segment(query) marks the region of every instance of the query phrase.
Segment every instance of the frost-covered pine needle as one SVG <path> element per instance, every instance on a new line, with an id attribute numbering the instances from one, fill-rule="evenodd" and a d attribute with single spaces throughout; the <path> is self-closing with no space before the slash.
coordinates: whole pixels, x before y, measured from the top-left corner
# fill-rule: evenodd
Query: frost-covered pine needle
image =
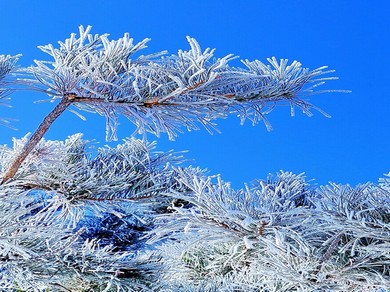
<path id="1" fill-rule="evenodd" d="M 181 154 L 154 152 L 154 144 L 131 138 L 114 148 L 104 147 L 94 153 L 80 135 L 74 135 L 63 141 L 41 141 L 22 166 L 13 180 L 0 185 L 0 288 L 27 291 L 56 290 L 73 291 L 378 291 L 390 288 L 390 222 L 389 179 L 381 179 L 379 185 L 369 183 L 355 187 L 331 184 L 316 189 L 307 183 L 303 174 L 297 175 L 285 171 L 256 181 L 237 191 L 218 176 L 210 176 L 198 168 L 177 166 L 182 160 Z M 0 148 L 0 167 L 4 170 L 27 139 L 15 140 L 13 148 L 4 147 Z"/>
<path id="2" fill-rule="evenodd" d="M 203 50 L 194 38 L 188 36 L 189 50 L 180 50 L 172 55 L 162 52 L 146 56 L 137 54 L 148 44 L 149 38 L 137 43 L 126 32 L 123 37 L 116 40 L 110 40 L 107 34 L 99 35 L 90 33 L 91 27 L 80 26 L 79 35 L 73 34 L 57 47 L 50 44 L 38 47 L 51 57 L 50 61 L 35 61 L 35 65 L 27 68 L 21 81 L 33 88 L 48 93 L 53 99 L 68 98 L 77 109 L 95 112 L 107 118 L 107 140 L 116 139 L 116 130 L 118 123 L 117 115 L 123 115 L 136 125 L 139 133 L 149 132 L 158 136 L 162 133 L 167 133 L 170 139 L 174 139 L 183 129 L 195 130 L 202 126 L 210 132 L 218 131 L 214 122 L 216 118 L 224 118 L 229 114 L 237 115 L 242 123 L 248 119 L 255 124 L 262 120 L 270 131 L 271 126 L 265 117 L 275 105 L 284 104 L 290 105 L 292 116 L 296 106 L 308 115 L 312 115 L 310 109 L 318 109 L 305 100 L 304 96 L 324 92 L 332 92 L 332 90 L 316 90 L 318 86 L 337 78 L 322 76 L 334 72 L 325 66 L 312 70 L 305 68 L 297 61 L 289 63 L 287 59 L 278 60 L 274 57 L 267 59 L 267 62 L 243 60 L 244 68 L 236 68 L 229 66 L 229 61 L 237 57 L 232 54 L 217 59 L 214 55 L 215 49 L 207 48 Z"/>

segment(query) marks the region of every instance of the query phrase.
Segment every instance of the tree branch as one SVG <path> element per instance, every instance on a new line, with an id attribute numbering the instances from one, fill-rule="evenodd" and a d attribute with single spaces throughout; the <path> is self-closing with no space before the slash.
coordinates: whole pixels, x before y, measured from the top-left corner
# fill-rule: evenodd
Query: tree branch
<path id="1" fill-rule="evenodd" d="M 136 101 L 132 102 L 119 100 L 107 100 L 102 98 L 88 97 L 77 97 L 71 102 L 77 103 L 75 102 L 88 103 L 103 103 L 121 105 L 134 105 L 141 106 L 149 108 L 155 106 L 161 106 L 159 105 L 168 106 L 173 106 L 178 104 L 172 103 L 161 103 L 156 99 L 147 100 L 143 101 Z"/>
<path id="2" fill-rule="evenodd" d="M 39 142 L 52 124 L 64 111 L 71 103 L 75 97 L 72 95 L 69 96 L 65 95 L 60 102 L 44 119 L 26 144 L 8 169 L 3 176 L 2 180 L 0 184 L 3 184 L 8 181 L 12 179 L 21 165 L 27 157 Z"/>

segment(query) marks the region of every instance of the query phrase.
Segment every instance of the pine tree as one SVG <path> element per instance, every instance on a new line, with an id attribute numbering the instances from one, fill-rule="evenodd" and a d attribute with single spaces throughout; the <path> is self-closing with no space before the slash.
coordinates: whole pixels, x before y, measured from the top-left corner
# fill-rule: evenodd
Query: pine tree
<path id="1" fill-rule="evenodd" d="M 218 176 L 209 175 L 205 170 L 181 165 L 184 160 L 182 153 L 154 151 L 155 144 L 132 136 L 114 148 L 102 147 L 94 152 L 90 143 L 77 134 L 62 141 L 47 141 L 43 136 L 58 116 L 68 109 L 82 117 L 80 111 L 94 112 L 106 117 L 106 140 L 116 140 L 117 115 L 123 115 L 136 125 L 138 133 L 167 134 L 171 140 L 185 129 L 194 130 L 202 126 L 210 132 L 217 131 L 215 120 L 231 114 L 237 115 L 241 121 L 264 122 L 267 129 L 272 129 L 265 116 L 277 105 L 289 104 L 293 116 L 296 106 L 309 116 L 312 109 L 320 110 L 305 100 L 305 96 L 333 90 L 317 90 L 318 86 L 337 78 L 323 76 L 334 71 L 324 66 L 311 71 L 295 61 L 268 59 L 268 65 L 258 61 L 242 60 L 244 68 L 231 67 L 228 62 L 235 58 L 232 54 L 215 60 L 213 49 L 202 50 L 195 39 L 187 37 L 191 49 L 172 55 L 162 52 L 150 55 L 139 55 L 149 39 L 136 43 L 127 34 L 116 40 L 109 40 L 108 35 L 92 35 L 89 28 L 80 27 L 78 36 L 73 34 L 58 46 L 49 45 L 38 47 L 51 57 L 51 61 L 39 61 L 27 68 L 16 67 L 19 56 L 0 56 L 0 97 L 3 102 L 12 92 L 21 88 L 41 92 L 57 103 L 31 136 L 13 140 L 13 147 L 2 146 L 0 150 L 0 288 L 15 291 L 383 291 L 390 288 L 390 178 L 383 178 L 377 185 L 369 183 L 354 187 L 332 184 L 318 188 L 310 186 L 303 175 L 282 172 L 236 190 Z M 9 124 L 9 120 L 1 119 L 2 124 Z"/>

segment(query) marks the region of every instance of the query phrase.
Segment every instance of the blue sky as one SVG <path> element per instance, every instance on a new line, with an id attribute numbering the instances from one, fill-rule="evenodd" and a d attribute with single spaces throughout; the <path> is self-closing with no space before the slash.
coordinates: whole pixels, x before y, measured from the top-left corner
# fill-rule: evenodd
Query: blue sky
<path id="1" fill-rule="evenodd" d="M 325 1 L 301 0 L 279 0 L 217 1 L 203 0 L 183 1 L 176 0 L 158 1 L 148 0 L 136 1 L 116 0 L 108 1 L 43 0 L 35 1 L 20 0 L 16 1 L 0 1 L 0 31 L 2 38 L 0 45 L 0 54 L 24 54 L 19 64 L 26 67 L 35 59 L 48 59 L 36 46 L 64 40 L 81 25 L 93 25 L 93 33 L 110 33 L 113 38 L 121 37 L 127 31 L 137 41 L 150 37 L 148 53 L 166 50 L 174 54 L 179 49 L 187 49 L 186 34 L 195 37 L 203 47 L 217 48 L 217 58 L 233 52 L 243 59 L 258 59 L 262 61 L 269 57 L 286 58 L 300 61 L 305 67 L 314 68 L 327 64 L 341 80 L 328 82 L 327 89 L 351 89 L 351 94 L 333 93 L 314 96 L 309 99 L 333 117 L 329 119 L 316 112 L 310 119 L 300 112 L 293 118 L 289 116 L 289 108 L 278 107 L 268 117 L 274 129 L 271 133 L 261 124 L 254 127 L 248 122 L 241 127 L 238 118 L 233 116 L 217 122 L 222 134 L 209 135 L 205 130 L 181 134 L 175 142 L 171 142 L 165 137 L 158 138 L 157 150 L 189 150 L 185 157 L 192 159 L 191 164 L 209 169 L 210 174 L 221 174 L 223 179 L 238 187 L 257 178 L 265 178 L 268 174 L 282 170 L 297 173 L 305 172 L 308 179 L 314 179 L 318 186 L 330 182 L 354 184 L 375 181 L 390 171 L 390 94 L 388 88 L 390 82 L 389 23 L 390 2 L 386 0 L 370 1 L 329 0 Z M 20 92 L 11 96 L 13 108 L 0 107 L 0 116 L 19 119 L 13 124 L 19 131 L 0 127 L 0 144 L 11 144 L 11 137 L 20 137 L 35 130 L 38 124 L 54 105 L 49 103 L 37 104 L 33 101 L 47 98 L 38 93 Z M 94 115 L 87 115 L 87 122 L 81 121 L 74 114 L 68 112 L 61 117 L 46 135 L 46 139 L 63 139 L 74 133 L 83 132 L 86 139 L 98 141 L 101 146 L 105 144 L 104 118 Z M 126 120 L 122 120 L 119 130 L 119 140 L 133 133 L 135 127 Z M 156 140 L 155 136 L 149 135 L 149 140 Z"/>

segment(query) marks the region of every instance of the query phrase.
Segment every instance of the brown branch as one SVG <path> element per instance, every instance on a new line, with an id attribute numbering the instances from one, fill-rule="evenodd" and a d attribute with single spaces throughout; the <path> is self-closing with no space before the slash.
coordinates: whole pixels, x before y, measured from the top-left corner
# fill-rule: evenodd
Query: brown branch
<path id="1" fill-rule="evenodd" d="M 185 93 L 192 90 L 197 88 L 204 84 L 207 81 L 201 81 L 197 83 L 184 89 L 184 90 L 180 92 L 180 94 Z M 174 94 L 172 95 L 167 95 L 167 96 L 160 99 L 160 100 L 157 98 L 153 100 L 156 100 L 157 102 L 157 104 L 159 104 L 166 101 L 167 100 L 176 97 L 176 95 Z M 171 93 L 174 92 L 173 90 Z"/>
<path id="2" fill-rule="evenodd" d="M 189 91 L 197 88 L 204 84 L 206 81 L 201 81 L 199 82 L 198 82 L 191 86 L 187 87 L 184 91 Z"/>
<path id="3" fill-rule="evenodd" d="M 52 124 L 64 111 L 71 103 L 74 99 L 74 95 L 67 95 L 62 98 L 60 102 L 44 119 L 26 144 L 8 169 L 3 176 L 2 180 L 0 184 L 2 184 L 12 179 L 21 165 L 27 157 L 39 142 Z"/>
<path id="4" fill-rule="evenodd" d="M 150 195 L 147 195 L 143 196 L 128 198 L 110 198 L 86 197 L 80 197 L 79 200 L 94 201 L 139 201 L 147 199 L 151 199 L 155 197 L 155 196 Z"/>
<path id="5" fill-rule="evenodd" d="M 214 218 L 209 217 L 207 216 L 203 217 L 208 221 L 210 221 L 225 229 L 227 229 L 235 232 L 239 234 L 242 234 L 243 232 L 244 231 L 240 230 L 236 227 L 230 225 L 224 222 L 219 221 Z"/>
<path id="6" fill-rule="evenodd" d="M 158 98 L 159 97 L 148 100 L 142 101 L 144 102 L 136 101 L 132 102 L 126 101 L 119 101 L 107 100 L 103 98 L 85 97 L 77 97 L 71 102 L 76 103 L 76 102 L 93 103 L 104 103 L 122 105 L 130 105 L 134 104 L 138 106 L 149 108 L 156 106 L 178 106 L 178 104 L 174 103 L 160 103 L 158 99 Z"/>
<path id="7" fill-rule="evenodd" d="M 171 93 L 164 97 L 155 97 L 151 99 L 143 101 L 144 102 L 138 102 L 140 106 L 141 105 L 144 106 L 148 108 L 155 106 L 161 105 L 176 105 L 172 103 L 166 103 L 164 104 L 164 102 L 177 96 L 176 94 L 172 94 L 173 90 Z M 99 98 L 81 97 L 75 97 L 74 100 L 76 102 L 102 102 L 117 103 L 121 104 L 125 103 L 129 103 L 130 102 L 122 101 L 108 101 L 104 99 Z M 179 94 L 185 93 L 189 91 L 193 90 L 199 87 L 205 83 L 205 81 L 201 81 L 197 83 L 184 89 Z"/>
<path id="8" fill-rule="evenodd" d="M 142 196 L 126 198 L 109 198 L 101 197 L 103 198 L 86 196 L 75 197 L 76 200 L 93 201 L 138 201 L 155 198 L 154 197 L 156 196 L 150 195 L 146 195 Z M 56 190 L 58 192 L 65 195 L 66 194 L 66 190 L 62 190 L 60 191 L 50 187 L 32 183 L 24 183 L 26 184 L 21 184 L 20 187 L 23 187 L 27 189 L 34 189 L 50 191 Z"/>
<path id="9" fill-rule="evenodd" d="M 103 98 L 90 97 L 84 96 L 77 96 L 73 94 L 68 95 L 68 99 L 74 102 L 99 103 L 103 103 L 122 104 L 136 104 L 139 106 L 143 106 L 149 108 L 156 106 L 162 105 L 167 106 L 173 106 L 178 104 L 172 103 L 163 103 L 177 96 L 177 95 L 171 93 L 164 97 L 159 96 L 143 101 L 133 101 L 135 102 L 121 101 L 107 100 Z M 201 81 L 193 85 L 189 86 L 179 93 L 181 94 L 193 90 L 199 87 L 205 83 L 205 81 Z M 231 97 L 233 96 L 228 96 Z"/>
<path id="10" fill-rule="evenodd" d="M 19 186 L 29 190 L 32 189 L 37 189 L 41 190 L 52 191 L 53 189 L 49 187 L 37 184 L 31 183 L 25 183 L 18 185 Z"/>
<path id="11" fill-rule="evenodd" d="M 344 234 L 343 232 L 338 232 L 340 233 L 336 234 L 334 238 L 331 242 L 329 246 L 323 255 L 320 257 L 319 262 L 320 263 L 322 263 L 330 259 L 334 250 L 335 250 L 338 244 L 341 240 Z"/>
<path id="12" fill-rule="evenodd" d="M 263 236 L 264 231 L 265 227 L 268 223 L 268 222 L 262 220 L 261 222 L 260 220 L 260 225 L 258 229 L 258 234 L 261 236 Z"/>

